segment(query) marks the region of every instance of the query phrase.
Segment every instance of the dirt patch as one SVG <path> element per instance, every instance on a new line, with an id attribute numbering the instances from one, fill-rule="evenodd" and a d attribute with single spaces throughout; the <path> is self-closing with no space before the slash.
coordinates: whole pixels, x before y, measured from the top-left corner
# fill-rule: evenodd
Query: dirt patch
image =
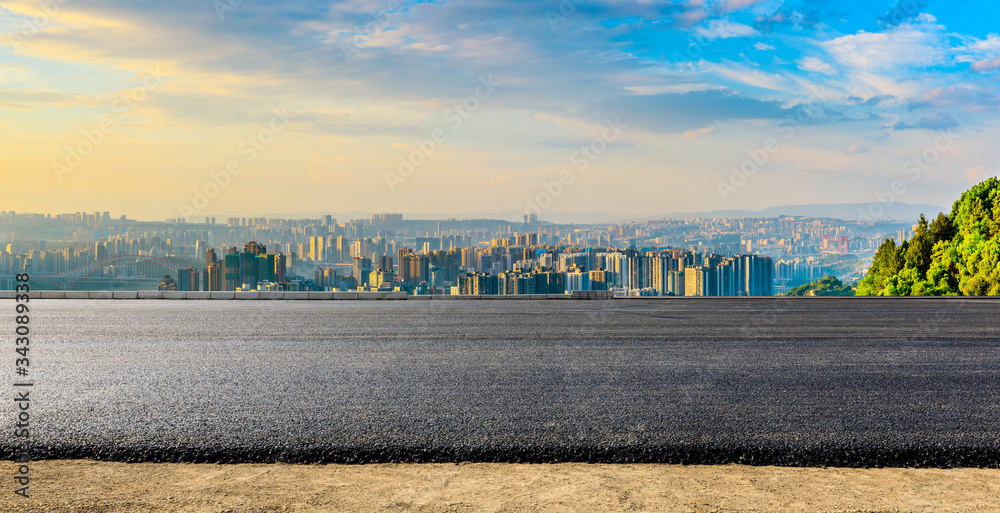
<path id="1" fill-rule="evenodd" d="M 869 469 L 714 466 L 553 464 L 549 465 L 493 464 L 459 464 L 298 465 L 128 464 L 73 460 L 33 462 L 30 501 L 13 495 L 13 482 L 7 478 L 0 512 L 29 511 L 92 512 L 171 511 L 193 512 L 338 511 L 494 512 L 535 511 L 556 512 L 607 511 L 761 512 L 774 511 L 912 512 L 1000 511 L 1000 469 Z M 13 462 L 2 463 L 3 475 L 13 475 Z"/>

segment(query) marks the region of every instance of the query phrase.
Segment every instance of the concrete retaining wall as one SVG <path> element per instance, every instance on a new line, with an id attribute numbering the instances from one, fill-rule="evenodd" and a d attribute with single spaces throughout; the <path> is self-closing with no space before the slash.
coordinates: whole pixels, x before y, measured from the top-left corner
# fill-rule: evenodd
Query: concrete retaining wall
<path id="1" fill-rule="evenodd" d="M 29 291 L 29 299 L 145 299 L 188 300 L 412 300 L 534 300 L 593 299 L 613 299 L 611 292 L 583 292 L 570 294 L 540 294 L 499 296 L 501 295 L 431 296 L 413 296 L 400 291 L 382 292 L 255 292 L 159 291 L 144 290 L 142 291 Z M 0 291 L 0 299 L 15 299 L 15 291 Z"/>

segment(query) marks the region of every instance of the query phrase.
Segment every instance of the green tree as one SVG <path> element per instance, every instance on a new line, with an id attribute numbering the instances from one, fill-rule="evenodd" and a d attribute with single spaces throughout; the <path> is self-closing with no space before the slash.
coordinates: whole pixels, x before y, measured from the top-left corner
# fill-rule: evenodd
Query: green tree
<path id="1" fill-rule="evenodd" d="M 905 261 L 902 255 L 905 251 L 906 241 L 898 247 L 893 239 L 887 238 L 874 255 L 872 264 L 867 274 L 859 283 L 857 294 L 863 296 L 882 295 L 886 288 L 888 278 L 894 276 L 904 267 Z"/>
<path id="2" fill-rule="evenodd" d="M 943 213 L 939 213 L 938 216 L 931 224 L 928 231 L 935 243 L 942 241 L 947 241 L 952 239 L 955 235 L 955 229 L 949 217 Z"/>
<path id="3" fill-rule="evenodd" d="M 967 190 L 953 205 L 950 215 L 939 214 L 930 225 L 924 216 L 920 216 L 914 236 L 897 247 L 891 239 L 879 246 L 868 273 L 859 283 L 857 295 L 1000 295 L 1000 180 L 991 178 Z"/>
<path id="4" fill-rule="evenodd" d="M 917 270 L 920 277 L 925 276 L 932 260 L 932 251 L 934 243 L 933 236 L 929 233 L 927 220 L 923 214 L 921 214 L 916 229 L 915 234 L 910 240 L 904 257 L 905 263 L 905 267 L 911 267 Z"/>
<path id="5" fill-rule="evenodd" d="M 854 290 L 850 287 L 843 284 L 840 280 L 833 276 L 828 276 L 808 284 L 797 287 L 787 292 L 785 296 L 849 296 L 854 295 Z"/>

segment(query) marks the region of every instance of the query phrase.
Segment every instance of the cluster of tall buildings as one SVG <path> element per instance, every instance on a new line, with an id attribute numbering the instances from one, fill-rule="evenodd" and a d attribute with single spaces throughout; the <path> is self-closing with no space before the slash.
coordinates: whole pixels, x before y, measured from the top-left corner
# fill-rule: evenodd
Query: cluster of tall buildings
<path id="1" fill-rule="evenodd" d="M 378 290 L 383 291 L 400 290 L 418 294 L 504 295 L 509 294 L 561 294 L 575 291 L 610 290 L 619 295 L 667 296 L 771 296 L 774 265 L 770 258 L 756 255 L 722 256 L 690 250 L 648 248 L 644 249 L 589 248 L 553 245 L 534 246 L 534 234 L 516 235 L 510 238 L 496 239 L 488 248 L 459 248 L 421 252 L 411 248 L 398 248 L 394 255 L 387 252 L 382 242 L 367 247 L 374 252 L 352 257 L 350 267 L 317 266 L 310 280 L 288 274 L 288 259 L 283 253 L 269 254 L 265 246 L 254 242 L 246 243 L 241 250 L 234 246 L 221 256 L 212 249 L 206 250 L 205 267 L 201 272 L 193 268 L 182 269 L 176 281 L 177 290 Z"/>
<path id="2" fill-rule="evenodd" d="M 405 290 L 415 293 L 555 293 L 573 290 L 611 290 L 624 295 L 767 295 L 831 273 L 847 280 L 857 276 L 885 236 L 905 237 L 910 226 L 787 216 L 750 219 L 664 219 L 608 225 L 556 225 L 528 216 L 523 223 L 484 219 L 404 220 L 401 214 L 375 214 L 368 218 L 339 221 L 329 214 L 314 219 L 204 218 L 204 222 L 137 222 L 103 212 L 52 215 L 0 212 L 0 276 L 26 272 L 36 275 L 58 274 L 121 255 L 164 258 L 184 268 L 168 286 L 186 290 L 237 290 L 259 288 L 342 290 Z M 165 270 L 139 258 L 130 263 L 117 259 L 88 275 L 91 286 L 119 287 L 123 284 L 157 283 Z M 45 239 L 53 233 L 61 234 L 59 239 Z"/>
<path id="3" fill-rule="evenodd" d="M 82 267 L 97 261 L 124 255 L 167 256 L 167 252 L 162 249 L 164 243 L 158 237 L 149 238 L 141 236 L 131 237 L 125 234 L 111 235 L 108 230 L 98 230 L 100 237 L 97 242 L 91 242 L 94 237 L 93 231 L 78 230 L 72 233 L 73 241 L 68 247 L 52 248 L 47 240 L 12 241 L 0 247 L 0 273 L 11 273 L 28 272 L 36 275 L 61 273 Z M 122 270 L 112 268 L 105 271 L 112 273 Z"/>
<path id="4" fill-rule="evenodd" d="M 514 269 L 495 272 L 499 269 L 494 263 L 486 272 L 467 272 L 459 278 L 457 294 L 516 294 L 567 293 L 572 291 L 611 290 L 620 295 L 655 296 L 771 296 L 774 265 L 770 258 L 756 255 L 745 255 L 729 257 L 675 249 L 657 250 L 578 249 L 562 247 L 537 250 L 537 258 L 511 259 Z M 501 258 L 502 267 L 506 267 L 507 258 Z"/>
<path id="5" fill-rule="evenodd" d="M 259 244 L 252 240 L 241 249 L 232 246 L 225 254 L 220 255 L 213 249 L 209 248 L 206 252 L 204 269 L 200 272 L 194 267 L 182 268 L 178 273 L 177 285 L 178 290 L 199 291 L 197 290 L 214 291 L 265 290 L 276 291 L 290 289 L 287 274 L 288 263 L 284 254 L 268 254 L 266 245 Z"/>

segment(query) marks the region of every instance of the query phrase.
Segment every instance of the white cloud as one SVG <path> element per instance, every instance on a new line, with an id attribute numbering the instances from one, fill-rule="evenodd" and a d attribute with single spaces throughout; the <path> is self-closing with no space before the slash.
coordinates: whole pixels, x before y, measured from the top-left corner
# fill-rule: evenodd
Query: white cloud
<path id="1" fill-rule="evenodd" d="M 785 77 L 779 74 L 775 74 L 765 73 L 755 69 L 726 60 L 724 60 L 719 64 L 705 64 L 704 70 L 732 81 L 765 89 L 780 91 L 787 91 L 786 81 Z"/>
<path id="2" fill-rule="evenodd" d="M 853 144 L 845 150 L 845 153 L 850 154 L 857 154 L 866 153 L 871 150 L 868 147 L 864 145 Z"/>
<path id="3" fill-rule="evenodd" d="M 992 71 L 1000 67 L 1000 37 L 996 34 L 990 34 L 984 39 L 980 39 L 972 37 L 962 37 L 964 45 L 954 48 L 954 62 L 971 63 L 970 70 L 974 72 L 985 72 Z"/>
<path id="4" fill-rule="evenodd" d="M 1000 37 L 996 34 L 988 34 L 985 39 L 981 39 L 969 37 L 963 38 L 965 45 L 955 48 L 958 54 L 958 60 L 962 62 L 969 62 L 1000 53 Z"/>
<path id="5" fill-rule="evenodd" d="M 836 71 L 830 64 L 816 57 L 806 57 L 798 62 L 799 68 L 805 71 L 824 74 L 827 75 L 835 75 Z"/>
<path id="6" fill-rule="evenodd" d="M 860 70 L 883 70 L 911 66 L 927 67 L 944 63 L 949 46 L 941 26 L 929 24 L 904 24 L 886 32 L 872 33 L 863 31 L 824 42 L 819 44 L 830 56 L 840 64 Z"/>
<path id="7" fill-rule="evenodd" d="M 757 35 L 757 31 L 750 26 L 719 19 L 709 21 L 708 27 L 699 27 L 695 29 L 695 33 L 702 38 L 710 40 L 752 36 Z"/>
<path id="8" fill-rule="evenodd" d="M 1000 68 L 1000 37 L 996 34 L 989 34 L 985 39 L 971 38 L 965 38 L 964 45 L 959 47 L 955 48 L 955 61 L 972 63 L 970 70 L 974 72 L 986 72 L 993 71 Z"/>
<path id="9" fill-rule="evenodd" d="M 757 50 L 762 51 L 772 51 L 776 49 L 775 47 L 769 44 L 761 42 L 757 42 L 754 46 Z"/>

